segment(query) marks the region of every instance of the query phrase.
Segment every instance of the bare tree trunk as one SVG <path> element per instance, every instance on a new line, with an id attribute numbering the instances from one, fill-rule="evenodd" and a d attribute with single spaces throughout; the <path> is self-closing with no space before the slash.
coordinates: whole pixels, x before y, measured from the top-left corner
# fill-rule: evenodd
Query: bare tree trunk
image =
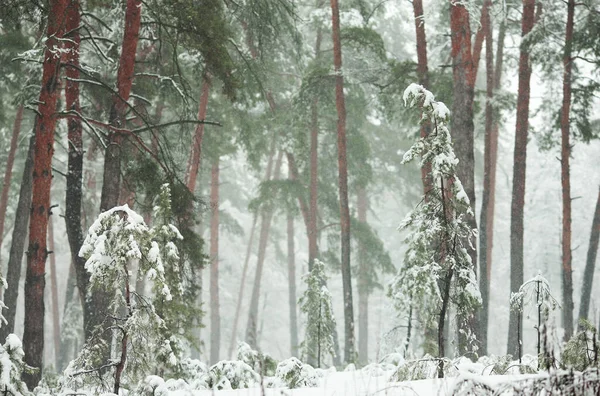
<path id="1" fill-rule="evenodd" d="M 211 263 L 210 278 L 211 334 L 210 340 L 211 346 L 210 358 L 211 364 L 218 362 L 220 353 L 220 314 L 219 291 L 219 158 L 217 158 L 213 164 L 211 172 L 211 197 L 210 197 L 212 213 L 211 217 L 210 240 L 210 253 Z"/>
<path id="2" fill-rule="evenodd" d="M 296 280 L 295 250 L 294 235 L 294 219 L 292 214 L 288 213 L 287 218 L 287 247 L 288 269 L 288 296 L 289 304 L 290 326 L 290 332 L 291 356 L 298 356 L 298 348 L 299 344 L 298 337 L 297 314 Z"/>
<path id="3" fill-rule="evenodd" d="M 191 154 L 188 163 L 187 186 L 190 192 L 194 195 L 197 177 L 200 167 L 202 144 L 205 124 L 201 123 L 196 126 L 194 141 Z M 202 88 L 198 113 L 198 120 L 203 122 L 206 118 L 208 101 L 211 83 L 210 75 L 206 74 L 203 80 Z"/>
<path id="4" fill-rule="evenodd" d="M 50 194 L 52 175 L 52 163 L 57 104 L 60 90 L 60 58 L 54 55 L 61 47 L 60 40 L 64 33 L 64 16 L 67 4 L 67 0 L 54 0 L 49 2 L 49 9 L 46 47 L 44 55 L 41 90 L 38 103 L 38 112 L 35 133 L 32 203 L 29 227 L 29 246 L 28 250 L 25 294 L 25 315 L 23 341 L 24 360 L 29 366 L 40 369 L 36 372 L 23 374 L 23 378 L 29 389 L 33 389 L 40 381 L 43 362 L 44 340 L 44 309 L 45 264 L 48 253 L 47 246 L 47 229 L 50 212 Z"/>
<path id="5" fill-rule="evenodd" d="M 7 321 L 6 325 L 0 327 L 0 340 L 5 340 L 8 335 L 14 332 L 15 326 L 15 318 L 17 307 L 17 303 L 25 242 L 27 236 L 32 197 L 32 182 L 33 160 L 35 141 L 33 134 L 30 139 L 27 157 L 25 163 L 20 189 L 18 202 L 17 206 L 9 256 L 7 275 L 7 288 L 4 292 L 3 300 L 6 307 L 3 311 L 3 315 Z"/>
<path id="6" fill-rule="evenodd" d="M 48 244 L 50 252 L 49 258 L 50 266 L 51 290 L 53 321 L 53 336 L 54 348 L 55 368 L 57 368 L 59 364 L 60 350 L 60 318 L 58 300 L 58 291 L 56 267 L 56 257 L 54 253 L 54 233 L 52 220 L 50 217 L 48 225 Z"/>
<path id="7" fill-rule="evenodd" d="M 4 230 L 9 191 L 12 177 L 12 173 L 18 142 L 18 138 L 20 134 L 24 107 L 23 105 L 19 105 L 15 118 L 9 152 L 6 164 L 2 192 L 0 198 L 0 249 L 2 244 L 4 236 Z"/>
<path id="8" fill-rule="evenodd" d="M 574 16 L 575 0 L 568 0 L 568 9 L 563 60 L 564 71 L 563 76 L 563 98 L 561 114 L 561 171 L 563 214 L 562 225 L 562 262 L 563 284 L 563 324 L 565 329 L 564 340 L 569 340 L 573 333 L 573 313 L 574 309 L 573 296 L 572 265 L 571 234 L 571 203 L 570 180 L 570 155 L 571 151 L 570 140 L 570 119 L 571 97 L 572 62 L 572 46 L 574 22 Z"/>
<path id="9" fill-rule="evenodd" d="M 355 362 L 355 349 L 354 320 L 351 277 L 351 265 L 350 256 L 351 252 L 350 239 L 350 220 L 348 196 L 348 184 L 346 138 L 346 113 L 344 91 L 344 81 L 342 67 L 342 52 L 340 34 L 340 24 L 338 0 L 331 0 L 332 20 L 332 30 L 334 65 L 336 85 L 336 105 L 338 118 L 337 123 L 337 139 L 339 179 L 340 220 L 341 224 L 341 259 L 344 305 L 345 343 L 344 353 L 346 363 Z"/>
<path id="10" fill-rule="evenodd" d="M 358 350 L 359 356 L 359 362 L 363 365 L 368 364 L 368 340 L 369 334 L 368 330 L 369 320 L 369 308 L 368 304 L 369 294 L 369 287 L 368 270 L 366 260 L 366 251 L 367 247 L 363 244 L 359 243 L 359 250 L 358 255 L 359 260 L 358 283 L 358 299 L 359 311 L 358 315 L 359 331 Z M 359 187 L 357 194 L 357 211 L 358 221 L 367 225 L 367 217 L 368 199 L 365 187 Z"/>
<path id="11" fill-rule="evenodd" d="M 581 297 L 579 319 L 589 319 L 589 309 L 592 291 L 595 266 L 600 236 L 600 190 L 599 192 L 590 234 L 590 238 L 585 269 L 583 279 L 583 283 L 581 291 Z"/>
<path id="12" fill-rule="evenodd" d="M 528 130 L 530 88 L 531 66 L 527 47 L 521 45 L 520 50 L 518 81 L 518 88 L 515 142 L 513 168 L 513 187 L 511 209 L 511 292 L 517 292 L 523 282 L 523 249 L 524 225 L 523 221 L 526 175 L 526 150 Z M 519 352 L 519 334 L 522 334 L 522 322 L 518 313 L 510 309 L 508 342 L 507 347 L 507 353 L 516 356 Z M 531 30 L 534 24 L 535 0 L 523 0 L 522 27 L 522 37 L 526 36 Z"/>
<path id="13" fill-rule="evenodd" d="M 489 209 L 490 195 L 492 191 L 491 180 L 493 133 L 493 105 L 492 107 L 494 84 L 492 28 L 489 13 L 489 6 L 490 0 L 486 0 L 482 12 L 482 25 L 481 30 L 485 32 L 486 50 L 486 93 L 485 116 L 485 136 L 484 159 L 484 173 L 482 203 L 480 218 L 479 246 L 480 256 L 479 282 L 482 299 L 482 306 L 479 323 L 480 327 L 479 333 L 480 349 L 482 355 L 487 355 L 487 334 L 489 311 L 489 282 L 487 249 L 490 221 L 487 216 L 490 216 Z"/>
<path id="14" fill-rule="evenodd" d="M 256 349 L 258 347 L 257 338 L 258 312 L 259 299 L 262 275 L 266 253 L 266 249 L 270 230 L 271 222 L 273 215 L 273 207 L 266 207 L 261 214 L 261 224 L 259 242 L 257 264 L 253 288 L 250 302 L 246 336 L 246 340 L 250 346 Z M 280 151 L 277 158 L 274 171 L 274 180 L 279 179 L 283 151 Z"/>

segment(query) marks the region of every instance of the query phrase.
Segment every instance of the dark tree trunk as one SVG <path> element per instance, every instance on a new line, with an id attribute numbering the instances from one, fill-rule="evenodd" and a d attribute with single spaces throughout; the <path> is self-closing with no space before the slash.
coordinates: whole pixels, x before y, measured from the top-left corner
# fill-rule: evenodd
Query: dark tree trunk
<path id="1" fill-rule="evenodd" d="M 463 4 L 451 0 L 450 14 L 451 34 L 451 55 L 453 63 L 453 98 L 451 124 L 451 131 L 456 155 L 459 160 L 456 173 L 469 199 L 473 213 L 476 214 L 474 172 L 474 137 L 473 106 L 475 75 L 471 47 L 471 37 L 469 13 Z M 475 333 L 479 330 L 474 311 L 468 317 L 463 319 L 468 325 L 468 331 Z M 459 332 L 459 354 L 464 355 L 467 351 L 467 342 L 463 332 Z M 468 248 L 468 252 L 471 258 L 474 271 L 477 271 L 477 250 Z M 475 216 L 468 216 L 467 220 L 471 228 L 477 228 Z"/>
<path id="2" fill-rule="evenodd" d="M 350 252 L 351 254 L 350 237 L 350 220 L 348 196 L 348 184 L 346 138 L 346 113 L 344 91 L 344 81 L 342 69 L 342 52 L 340 36 L 340 21 L 338 0 L 331 0 L 332 18 L 332 30 L 334 65 L 336 86 L 336 105 L 338 118 L 337 123 L 337 138 L 339 182 L 340 215 L 341 229 L 341 259 L 344 305 L 345 342 L 344 355 L 346 364 L 355 361 L 355 350 L 354 319 L 352 293 Z"/>
<path id="3" fill-rule="evenodd" d="M 309 207 L 306 202 L 303 195 L 299 194 L 297 198 L 300 209 L 308 235 L 309 231 L 309 224 L 310 220 Z M 295 160 L 294 156 L 291 152 L 286 152 L 286 157 L 288 162 L 289 170 L 289 176 L 290 180 L 297 181 L 299 180 L 299 174 Z M 318 257 L 318 244 L 316 250 Z"/>
<path id="4" fill-rule="evenodd" d="M 60 355 L 60 319 L 58 299 L 57 272 L 56 274 L 56 258 L 54 252 L 54 232 L 52 219 L 50 219 L 48 225 L 48 244 L 50 252 L 49 260 L 50 264 L 51 289 L 52 309 L 53 333 L 55 367 L 58 367 Z"/>
<path id="5" fill-rule="evenodd" d="M 211 365 L 218 362 L 220 353 L 220 314 L 219 291 L 219 159 L 218 157 L 212 165 L 211 176 L 211 186 L 210 201 L 212 213 L 211 217 L 210 234 L 210 256 L 211 260 L 210 275 L 210 292 L 211 322 L 211 334 L 210 341 L 211 345 L 210 358 Z"/>
<path id="6" fill-rule="evenodd" d="M 29 389 L 33 389 L 40 382 L 43 363 L 44 337 L 44 312 L 45 263 L 48 254 L 47 245 L 47 229 L 50 212 L 50 194 L 52 175 L 52 163 L 57 104 L 60 90 L 60 58 L 55 56 L 61 45 L 60 40 L 64 33 L 64 17 L 67 4 L 66 0 L 49 1 L 49 7 L 46 49 L 44 53 L 44 59 L 35 135 L 32 200 L 29 228 L 29 246 L 27 254 L 27 264 L 25 294 L 25 315 L 23 341 L 24 359 L 25 363 L 40 370 L 34 373 L 24 373 L 23 378 Z"/>
<path id="7" fill-rule="evenodd" d="M 33 134 L 30 139 L 28 152 L 25 164 L 21 183 L 12 236 L 7 273 L 7 288 L 4 293 L 3 301 L 7 308 L 4 309 L 3 315 L 7 321 L 6 325 L 0 327 L 0 340 L 5 340 L 8 335 L 14 332 L 15 328 L 15 317 L 17 308 L 17 304 L 25 241 L 27 237 L 27 227 L 29 220 L 32 196 L 32 182 L 33 160 L 35 141 Z"/>
<path id="8" fill-rule="evenodd" d="M 295 248 L 294 237 L 294 218 L 292 214 L 288 213 L 287 218 L 287 247 L 288 269 L 288 296 L 289 304 L 290 326 L 290 332 L 291 356 L 298 357 L 298 337 L 297 314 L 296 280 Z"/>
<path id="9" fill-rule="evenodd" d="M 487 355 L 487 334 L 489 311 L 489 281 L 487 248 L 488 238 L 491 233 L 489 229 L 491 220 L 489 217 L 493 217 L 493 213 L 490 214 L 489 209 L 490 196 L 492 192 L 491 180 L 491 176 L 493 164 L 492 152 L 493 138 L 493 107 L 492 105 L 494 86 L 493 54 L 492 29 L 489 13 L 489 8 L 490 0 L 487 0 L 482 10 L 482 25 L 481 30 L 485 32 L 486 50 L 486 93 L 485 116 L 484 172 L 482 204 L 480 216 L 479 249 L 480 252 L 479 285 L 482 298 L 482 307 L 479 322 L 480 328 L 479 332 L 480 350 L 482 355 Z"/>
<path id="10" fill-rule="evenodd" d="M 520 51 L 518 78 L 518 88 L 515 143 L 513 167 L 513 187 L 511 209 L 511 292 L 517 292 L 524 281 L 523 267 L 523 250 L 524 224 L 523 220 L 526 177 L 526 150 L 528 131 L 531 68 L 528 49 L 522 45 Z M 519 351 L 519 334 L 522 334 L 522 322 L 518 313 L 510 309 L 508 342 L 507 347 L 507 353 L 517 357 Z M 523 0 L 522 37 L 526 36 L 531 30 L 534 24 L 535 0 Z"/>
<path id="11" fill-rule="evenodd" d="M 193 145 L 188 166 L 188 175 L 187 186 L 190 192 L 194 195 L 197 177 L 200 167 L 202 144 L 205 124 L 201 123 L 196 126 Z M 198 113 L 198 120 L 203 122 L 206 118 L 211 81 L 209 76 L 205 75 L 203 81 Z"/>
<path id="12" fill-rule="evenodd" d="M 368 330 L 369 320 L 369 308 L 368 304 L 369 294 L 369 287 L 368 270 L 366 260 L 366 251 L 367 247 L 363 244 L 359 244 L 359 248 L 358 257 L 359 261 L 358 282 L 358 302 L 359 308 L 358 319 L 359 327 L 358 352 L 359 362 L 363 365 L 368 364 L 368 342 L 369 334 Z M 365 187 L 359 187 L 357 194 L 357 213 L 358 221 L 367 225 L 367 217 L 368 199 Z"/>
<path id="13" fill-rule="evenodd" d="M 273 207 L 266 207 L 261 214 L 261 226 L 260 231 L 257 264 L 253 288 L 249 308 L 249 313 L 247 325 L 246 339 L 249 345 L 255 349 L 258 348 L 257 334 L 258 318 L 258 308 L 262 275 L 266 254 L 266 250 L 273 214 Z M 274 170 L 273 180 L 279 180 L 280 170 L 283 152 L 279 151 Z"/>
<path id="14" fill-rule="evenodd" d="M 574 309 L 573 296 L 572 265 L 571 234 L 571 203 L 570 180 L 570 154 L 571 150 L 570 141 L 570 119 L 571 97 L 572 62 L 572 46 L 574 22 L 574 16 L 575 0 L 568 0 L 568 9 L 563 60 L 564 71 L 563 76 L 563 98 L 561 114 L 561 173 L 563 214 L 562 223 L 562 263 L 563 285 L 563 324 L 565 329 L 564 340 L 569 340 L 573 333 L 573 313 Z"/>
<path id="15" fill-rule="evenodd" d="M 23 115 L 24 106 L 20 105 L 17 110 L 13 128 L 13 132 L 11 140 L 9 152 L 7 160 L 3 182 L 2 192 L 0 198 L 0 248 L 2 244 L 4 236 L 4 230 L 9 191 L 12 177 L 12 173 L 18 142 L 18 138 L 20 134 Z"/>
<path id="16" fill-rule="evenodd" d="M 579 319 L 590 319 L 589 314 L 589 309 L 593 285 L 593 280 L 600 236 L 600 190 L 599 193 L 594 214 L 590 236 L 589 244 L 585 269 L 584 272 L 580 306 Z"/>

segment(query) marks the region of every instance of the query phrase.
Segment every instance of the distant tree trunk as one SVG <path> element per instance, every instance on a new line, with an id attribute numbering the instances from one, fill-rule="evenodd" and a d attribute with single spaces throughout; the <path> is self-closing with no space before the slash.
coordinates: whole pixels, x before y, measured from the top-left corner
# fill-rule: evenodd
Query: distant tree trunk
<path id="1" fill-rule="evenodd" d="M 359 311 L 358 315 L 359 329 L 359 339 L 358 344 L 359 362 L 363 365 L 368 364 L 368 340 L 369 334 L 368 330 L 369 320 L 369 308 L 368 304 L 369 294 L 369 287 L 368 270 L 366 260 L 366 251 L 367 247 L 359 243 L 359 249 L 358 256 L 359 260 L 358 281 L 358 299 Z M 367 223 L 367 217 L 368 199 L 365 187 L 359 187 L 357 194 L 357 213 L 358 221 L 366 225 Z"/>
<path id="2" fill-rule="evenodd" d="M 516 119 L 516 131 L 513 166 L 513 187 L 511 209 L 511 292 L 517 292 L 524 281 L 523 267 L 523 259 L 524 225 L 523 221 L 526 175 L 526 150 L 528 130 L 531 66 L 529 58 L 529 51 L 527 47 L 521 45 L 520 51 L 518 78 L 517 112 Z M 522 334 L 522 321 L 519 314 L 513 310 L 510 311 L 508 341 L 507 346 L 507 353 L 517 357 L 519 351 L 519 334 Z M 526 36 L 531 30 L 534 24 L 535 0 L 523 0 L 522 27 L 522 37 Z"/>
<path id="3" fill-rule="evenodd" d="M 471 36 L 469 14 L 463 3 L 459 3 L 451 0 L 450 14 L 451 34 L 451 55 L 453 62 L 453 98 L 451 124 L 451 131 L 456 155 L 459 160 L 456 173 L 463 186 L 468 197 L 474 214 L 476 213 L 474 173 L 474 138 L 473 105 L 475 80 L 473 60 L 471 50 Z M 462 319 L 463 323 L 468 323 L 468 329 L 462 329 L 475 333 L 479 330 L 476 319 L 475 311 L 467 317 Z M 464 332 L 459 332 L 459 354 L 464 355 L 467 351 L 467 342 Z M 473 270 L 477 271 L 477 250 L 468 248 L 468 252 L 472 260 Z M 468 216 L 467 220 L 472 229 L 477 227 L 475 216 Z"/>
<path id="4" fill-rule="evenodd" d="M 299 344 L 298 339 L 297 312 L 296 281 L 295 249 L 294 236 L 294 218 L 292 214 L 288 212 L 287 219 L 287 247 L 288 269 L 288 296 L 289 304 L 290 326 L 290 332 L 291 356 L 298 357 L 298 348 Z"/>
<path id="5" fill-rule="evenodd" d="M 211 176 L 211 191 L 210 195 L 211 211 L 210 242 L 210 259 L 211 257 L 210 281 L 211 333 L 210 341 L 211 345 L 210 359 L 211 364 L 218 362 L 220 353 L 220 314 L 219 291 L 219 158 L 217 157 L 212 165 Z"/>
<path id="6" fill-rule="evenodd" d="M 205 124 L 201 123 L 196 126 L 193 145 L 188 165 L 188 175 L 187 186 L 190 192 L 194 195 L 197 177 L 200 167 L 202 144 Z M 210 75 L 205 74 L 203 81 L 199 107 L 198 112 L 198 120 L 203 122 L 206 118 L 208 101 L 211 83 Z"/>
<path id="7" fill-rule="evenodd" d="M 52 307 L 54 353 L 55 363 L 55 368 L 57 368 L 59 364 L 60 352 L 60 319 L 58 299 L 58 291 L 56 267 L 56 257 L 54 251 L 54 232 L 52 219 L 49 219 L 48 228 L 48 244 L 50 252 L 49 260 L 50 264 L 51 289 Z"/>
<path id="8" fill-rule="evenodd" d="M 271 222 L 273 215 L 273 207 L 266 207 L 261 214 L 261 223 L 256 271 L 249 309 L 249 313 L 247 326 L 246 339 L 249 345 L 256 349 L 258 346 L 257 337 L 258 311 L 259 299 L 262 275 L 266 253 L 266 249 L 270 230 Z M 274 180 L 279 180 L 280 170 L 283 152 L 280 151 L 277 158 L 274 171 Z"/>
<path id="9" fill-rule="evenodd" d="M 336 105 L 338 118 L 337 123 L 337 139 L 339 179 L 340 220 L 341 224 L 341 259 L 344 305 L 345 341 L 344 353 L 346 363 L 354 362 L 355 354 L 354 315 L 353 311 L 350 251 L 350 220 L 348 196 L 348 184 L 346 138 L 346 113 L 344 91 L 344 82 L 342 66 L 342 52 L 340 36 L 340 21 L 338 0 L 331 0 L 332 18 L 332 30 L 334 65 L 336 86 Z"/>
<path id="10" fill-rule="evenodd" d="M 574 22 L 574 16 L 575 0 L 568 0 L 568 9 L 563 60 L 564 71 L 563 76 L 563 98 L 561 114 L 561 173 L 563 214 L 562 225 L 562 262 L 563 284 L 563 323 L 565 330 L 564 339 L 569 340 L 573 333 L 573 313 L 574 309 L 573 294 L 572 267 L 571 232 L 571 203 L 570 180 L 570 154 L 571 150 L 570 141 L 570 119 L 571 97 L 572 62 L 572 46 Z"/>
<path id="11" fill-rule="evenodd" d="M 20 134 L 24 107 L 23 105 L 19 105 L 15 118 L 9 152 L 7 160 L 3 182 L 2 192 L 0 198 L 0 249 L 3 241 L 8 199 L 8 195 L 10 188 L 12 173 L 18 142 L 18 138 Z"/>
<path id="12" fill-rule="evenodd" d="M 30 139 L 27 157 L 25 163 L 20 189 L 15 218 L 15 222 L 13 230 L 7 270 L 7 288 L 4 293 L 3 301 L 7 308 L 4 309 L 3 315 L 7 321 L 6 325 L 0 327 L 0 340 L 5 340 L 7 336 L 15 331 L 15 318 L 17 307 L 17 303 L 25 242 L 27 238 L 27 228 L 30 213 L 32 197 L 32 182 L 33 160 L 35 141 L 33 134 Z"/>
<path id="13" fill-rule="evenodd" d="M 489 13 L 489 6 L 490 0 L 487 0 L 482 10 L 482 25 L 481 30 L 484 31 L 486 44 L 486 93 L 485 116 L 484 176 L 483 185 L 482 204 L 480 216 L 479 248 L 480 254 L 479 285 L 482 298 L 482 306 L 479 323 L 480 327 L 479 333 L 480 349 L 482 355 L 487 355 L 487 334 L 489 311 L 489 285 L 488 262 L 488 252 L 487 245 L 491 230 L 488 229 L 492 221 L 493 213 L 489 213 L 490 196 L 492 192 L 491 179 L 492 168 L 493 166 L 492 161 L 496 159 L 492 157 L 492 145 L 498 141 L 492 143 L 493 137 L 493 120 L 494 116 L 492 103 L 493 99 L 494 82 L 492 28 Z"/>
<path id="14" fill-rule="evenodd" d="M 67 4 L 67 0 L 54 0 L 49 2 L 49 7 L 46 48 L 44 52 L 43 68 L 35 135 L 32 200 L 29 228 L 29 246 L 28 250 L 25 294 L 25 314 L 23 340 L 24 360 L 26 364 L 39 370 L 33 373 L 24 373 L 23 378 L 29 389 L 34 389 L 40 381 L 43 362 L 44 338 L 44 309 L 45 266 L 47 255 L 47 229 L 50 212 L 50 192 L 52 176 L 52 163 L 57 104 L 60 90 L 60 57 L 54 56 L 60 49 L 65 26 L 63 18 Z"/>
<path id="15" fill-rule="evenodd" d="M 579 319 L 589 319 L 589 309 L 593 285 L 593 281 L 596 259 L 600 236 L 600 191 L 599 191 L 591 229 L 590 238 L 585 269 L 584 272 L 580 306 Z"/>
<path id="16" fill-rule="evenodd" d="M 307 233 L 307 236 L 310 230 L 309 225 L 310 220 L 309 219 L 309 207 L 306 202 L 303 195 L 299 194 L 297 198 L 301 213 L 303 218 Z M 299 174 L 295 160 L 294 156 L 291 152 L 286 152 L 286 158 L 287 158 L 290 175 L 290 180 L 297 181 L 299 180 Z M 318 244 L 316 249 L 318 257 Z"/>

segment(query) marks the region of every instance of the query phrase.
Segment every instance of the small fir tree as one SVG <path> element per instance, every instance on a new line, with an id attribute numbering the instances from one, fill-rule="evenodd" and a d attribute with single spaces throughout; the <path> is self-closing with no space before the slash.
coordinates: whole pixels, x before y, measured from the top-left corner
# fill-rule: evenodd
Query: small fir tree
<path id="1" fill-rule="evenodd" d="M 420 85 L 412 84 L 404 92 L 404 103 L 410 107 L 419 107 L 422 111 L 421 122 L 431 123 L 431 132 L 417 141 L 405 154 L 402 162 L 407 163 L 421 157 L 421 166 L 427 163 L 431 164 L 432 187 L 416 207 L 399 226 L 399 230 L 410 230 L 405 240 L 408 246 L 402 267 L 390 286 L 389 293 L 399 311 L 409 311 L 411 307 L 417 307 L 435 312 L 438 318 L 438 353 L 440 358 L 444 358 L 444 322 L 451 302 L 455 305 L 458 321 L 466 321 L 481 302 L 481 298 L 472 262 L 466 247 L 471 246 L 478 230 L 471 228 L 466 218 L 473 215 L 468 198 L 456 173 L 457 159 L 454 153 L 448 128 L 449 110 L 442 102 L 435 101 L 434 95 Z M 443 359 L 437 373 L 443 377 Z M 466 334 L 473 346 L 474 335 Z M 468 329 L 467 323 L 462 323 L 461 328 Z"/>
<path id="2" fill-rule="evenodd" d="M 323 356 L 328 355 L 335 356 L 333 335 L 336 324 L 333 312 L 330 293 L 325 285 L 326 281 L 325 266 L 323 262 L 315 259 L 312 270 L 304 278 L 308 287 L 299 301 L 300 309 L 306 316 L 307 324 L 304 342 L 301 345 L 302 353 L 305 359 L 316 362 L 316 367 L 320 367 Z"/>

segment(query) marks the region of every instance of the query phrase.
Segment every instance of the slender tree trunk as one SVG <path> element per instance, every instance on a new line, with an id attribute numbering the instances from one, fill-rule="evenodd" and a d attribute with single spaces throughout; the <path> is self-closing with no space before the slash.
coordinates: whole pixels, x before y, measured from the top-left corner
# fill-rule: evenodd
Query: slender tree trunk
<path id="1" fill-rule="evenodd" d="M 520 51 L 518 78 L 518 88 L 515 142 L 513 168 L 513 187 L 511 209 L 511 292 L 517 292 L 523 282 L 523 250 L 524 224 L 523 220 L 526 177 L 526 150 L 528 131 L 531 68 L 528 49 L 522 45 Z M 516 356 L 519 352 L 519 334 L 522 334 L 522 322 L 518 313 L 510 309 L 508 342 L 507 347 L 507 353 Z M 522 37 L 526 36 L 531 30 L 534 24 L 535 0 L 523 0 Z"/>
<path id="2" fill-rule="evenodd" d="M 60 350 L 60 319 L 58 299 L 58 291 L 56 267 L 56 257 L 54 253 L 54 232 L 52 219 L 50 219 L 48 225 L 48 244 L 50 252 L 49 260 L 50 264 L 51 290 L 53 321 L 53 333 L 54 349 L 55 367 L 57 368 L 59 364 Z"/>
<path id="3" fill-rule="evenodd" d="M 453 98 L 451 124 L 451 129 L 456 156 L 459 160 L 456 173 L 464 188 L 469 200 L 474 215 L 476 213 L 474 171 L 474 138 L 473 105 L 475 78 L 475 73 L 471 49 L 471 36 L 469 14 L 464 4 L 451 0 L 450 14 L 451 34 L 451 55 L 453 62 Z M 461 329 L 469 332 L 478 333 L 477 314 L 473 312 L 461 321 L 468 324 L 469 329 Z M 464 331 L 459 333 L 459 354 L 464 355 L 468 349 L 467 340 Z M 473 245 L 473 249 L 467 248 L 472 261 L 473 271 L 477 272 L 477 252 Z M 466 217 L 471 228 L 477 228 L 475 215 Z M 481 335 L 477 335 L 478 340 Z"/>
<path id="4" fill-rule="evenodd" d="M 297 313 L 296 281 L 295 249 L 294 236 L 294 218 L 292 214 L 288 213 L 287 218 L 287 247 L 288 269 L 288 291 L 290 323 L 290 330 L 291 356 L 298 356 L 298 347 L 299 343 L 298 338 Z"/>
<path id="5" fill-rule="evenodd" d="M 247 343 L 255 349 L 258 347 L 257 338 L 258 312 L 259 299 L 262 275 L 266 253 L 266 249 L 270 230 L 271 222 L 273 215 L 273 207 L 266 207 L 261 214 L 261 224 L 259 242 L 257 264 L 253 288 L 250 302 L 246 336 Z M 274 171 L 274 180 L 279 179 L 283 151 L 280 151 L 277 158 Z"/>
<path id="6" fill-rule="evenodd" d="M 493 105 L 492 107 L 494 84 L 493 55 L 492 28 L 489 13 L 489 6 L 490 0 L 487 0 L 482 10 L 482 29 L 485 33 L 486 49 L 486 93 L 485 116 L 485 136 L 484 159 L 484 176 L 483 185 L 482 204 L 480 216 L 479 248 L 480 254 L 479 285 L 482 298 L 482 306 L 479 323 L 480 327 L 479 333 L 480 349 L 482 355 L 487 355 L 487 334 L 489 311 L 489 282 L 487 249 L 488 237 L 490 233 L 488 229 L 490 222 L 488 219 L 489 214 L 489 205 L 491 190 L 492 147 L 493 123 Z"/>
<path id="7" fill-rule="evenodd" d="M 38 103 L 38 112 L 35 133 L 32 203 L 29 227 L 29 246 L 28 250 L 25 294 L 25 314 L 23 344 L 25 355 L 24 360 L 27 365 L 40 369 L 34 373 L 24 373 L 23 378 L 29 389 L 33 389 L 40 381 L 43 362 L 44 338 L 44 311 L 45 264 L 48 253 L 47 246 L 47 229 L 50 212 L 50 192 L 52 176 L 52 163 L 57 104 L 60 90 L 60 58 L 55 55 L 61 47 L 60 40 L 64 33 L 64 17 L 67 4 L 67 0 L 54 0 L 49 2 L 49 9 L 46 47 L 44 55 L 41 90 Z"/>
<path id="8" fill-rule="evenodd" d="M 297 198 L 300 209 L 308 235 L 310 228 L 309 224 L 310 220 L 309 207 L 306 202 L 303 195 L 299 194 Z M 299 174 L 295 160 L 294 156 L 291 152 L 286 152 L 286 156 L 288 163 L 290 175 L 290 180 L 297 181 L 299 180 Z M 316 254 L 318 257 L 318 243 L 316 249 Z"/>
<path id="9" fill-rule="evenodd" d="M 2 192 L 0 198 L 0 249 L 2 244 L 4 235 L 4 230 L 8 199 L 8 195 L 10 188 L 12 173 L 18 142 L 18 138 L 20 134 L 23 115 L 24 106 L 20 105 L 17 110 L 13 128 L 13 132 L 11 140 L 10 147 L 5 170 Z"/>
<path id="10" fill-rule="evenodd" d="M 579 319 L 590 319 L 589 314 L 589 309 L 593 285 L 593 280 L 600 236 L 600 190 L 598 196 L 592 224 L 592 225 L 585 269 L 583 279 L 583 283 L 581 291 L 581 297 Z"/>
<path id="11" fill-rule="evenodd" d="M 573 294 L 572 269 L 571 230 L 571 203 L 570 180 L 570 155 L 571 151 L 570 140 L 570 119 L 571 97 L 572 62 L 572 46 L 574 22 L 574 16 L 575 0 L 568 0 L 568 9 L 563 60 L 564 71 L 563 76 L 563 98 L 561 114 L 561 172 L 563 213 L 562 226 L 562 262 L 563 284 L 563 324 L 565 329 L 564 340 L 569 340 L 573 333 L 573 313 L 574 309 Z"/>
<path id="12" fill-rule="evenodd" d="M 212 213 L 211 217 L 210 240 L 210 255 L 211 259 L 210 282 L 211 314 L 211 335 L 210 339 L 211 345 L 210 360 L 212 365 L 219 361 L 220 349 L 220 314 L 219 291 L 219 158 L 217 158 L 213 164 L 211 172 L 211 190 L 210 197 Z"/>
<path id="13" fill-rule="evenodd" d="M 197 125 L 195 130 L 194 141 L 188 165 L 188 175 L 187 186 L 190 192 L 194 195 L 197 177 L 200 167 L 202 144 L 204 132 L 204 123 Z M 206 119 L 208 101 L 211 83 L 210 75 L 205 74 L 203 81 L 199 107 L 198 112 L 198 120 L 203 121 Z"/>
<path id="14" fill-rule="evenodd" d="M 13 230 L 7 272 L 7 288 L 4 292 L 3 300 L 6 307 L 3 311 L 3 315 L 7 321 L 6 325 L 0 327 L 0 340 L 5 340 L 8 335 L 14 332 L 15 328 L 15 318 L 17 307 L 17 303 L 25 242 L 28 230 L 27 227 L 29 220 L 32 197 L 32 182 L 33 160 L 35 141 L 33 134 L 30 139 L 27 157 L 25 163 L 20 189 Z"/>
<path id="15" fill-rule="evenodd" d="M 337 137 L 339 180 L 340 217 L 341 227 L 341 263 L 344 301 L 345 345 L 344 351 L 346 364 L 355 361 L 355 348 L 354 319 L 352 295 L 351 272 L 350 220 L 348 196 L 348 184 L 346 138 L 346 113 L 344 91 L 344 82 L 342 66 L 342 52 L 340 36 L 340 24 L 338 0 L 331 0 L 332 18 L 332 30 L 334 65 L 336 85 L 336 105 L 338 118 L 337 123 Z"/>
<path id="16" fill-rule="evenodd" d="M 358 299 L 359 311 L 358 315 L 359 329 L 359 337 L 358 344 L 359 362 L 363 365 L 368 364 L 368 342 L 369 334 L 368 330 L 369 320 L 369 307 L 368 303 L 369 295 L 369 286 L 368 271 L 366 259 L 366 251 L 367 247 L 363 244 L 359 244 L 359 249 L 358 256 L 359 260 L 358 283 Z M 359 187 L 357 194 L 357 211 L 358 221 L 366 225 L 367 223 L 367 217 L 368 199 L 365 187 Z"/>

